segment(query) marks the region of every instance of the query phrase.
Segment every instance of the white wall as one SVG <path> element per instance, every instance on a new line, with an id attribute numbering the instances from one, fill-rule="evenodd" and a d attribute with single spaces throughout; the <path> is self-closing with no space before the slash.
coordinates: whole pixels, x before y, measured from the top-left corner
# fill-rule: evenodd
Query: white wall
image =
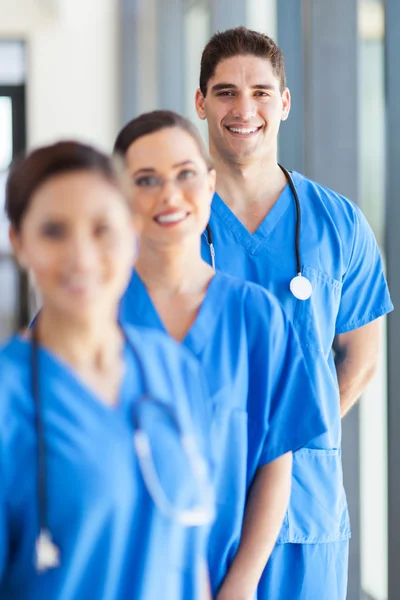
<path id="1" fill-rule="evenodd" d="M 119 93 L 118 86 L 118 0 L 0 0 L 0 37 L 22 37 L 28 41 L 28 142 L 31 147 L 63 137 L 82 139 L 96 144 L 106 150 L 111 148 L 118 128 Z"/>

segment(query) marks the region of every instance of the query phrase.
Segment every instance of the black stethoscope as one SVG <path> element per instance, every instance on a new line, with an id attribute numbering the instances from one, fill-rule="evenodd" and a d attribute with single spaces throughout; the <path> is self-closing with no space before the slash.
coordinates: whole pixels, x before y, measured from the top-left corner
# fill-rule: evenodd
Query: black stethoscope
<path id="1" fill-rule="evenodd" d="M 296 265 L 297 274 L 290 282 L 290 289 L 294 297 L 300 300 L 306 300 L 310 298 L 312 294 L 312 285 L 309 279 L 302 274 L 300 244 L 301 220 L 301 211 L 299 197 L 292 178 L 288 170 L 281 165 L 279 165 L 286 177 L 292 193 L 296 208 L 296 218 L 295 241 Z M 207 224 L 206 231 L 207 242 L 210 249 L 211 263 L 214 270 L 216 269 L 216 261 L 215 248 L 213 244 L 213 239 L 211 229 Z"/>
<path id="2" fill-rule="evenodd" d="M 134 431 L 133 442 L 143 480 L 154 503 L 163 515 L 187 527 L 199 526 L 209 524 L 214 519 L 214 495 L 206 464 L 198 450 L 193 436 L 183 428 L 176 410 L 173 405 L 144 393 L 137 398 L 133 404 L 132 411 Z M 31 386 L 35 409 L 35 425 L 37 441 L 39 532 L 35 546 L 35 566 L 38 573 L 61 566 L 60 550 L 52 537 L 47 518 L 47 489 L 46 446 L 41 401 L 39 370 L 39 343 L 36 316 L 31 326 Z M 169 496 L 156 468 L 152 451 L 152 441 L 148 431 L 146 431 L 145 420 L 141 415 L 144 411 L 148 411 L 151 407 L 151 416 L 157 420 L 163 419 L 168 426 L 174 440 L 178 440 L 190 470 L 190 480 L 191 488 L 198 492 L 196 502 L 186 506 L 177 505 Z M 145 391 L 149 389 L 143 366 L 132 343 L 121 327 L 125 339 L 136 357 Z"/>

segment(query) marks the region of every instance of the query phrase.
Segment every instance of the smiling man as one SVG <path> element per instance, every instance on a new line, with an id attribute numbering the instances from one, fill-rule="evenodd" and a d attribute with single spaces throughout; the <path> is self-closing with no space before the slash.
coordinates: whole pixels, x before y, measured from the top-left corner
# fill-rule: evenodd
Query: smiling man
<path id="1" fill-rule="evenodd" d="M 349 200 L 295 172 L 289 173 L 276 162 L 279 124 L 289 116 L 291 98 L 287 86 L 282 52 L 272 39 L 260 33 L 240 27 L 215 34 L 204 49 L 201 63 L 200 86 L 196 94 L 197 114 L 208 122 L 210 150 L 217 172 L 217 192 L 214 196 L 209 227 L 203 238 L 203 258 L 214 259 L 217 269 L 261 284 L 277 296 L 295 325 L 330 427 L 328 432 L 294 454 L 291 503 L 277 545 L 265 569 L 258 591 L 258 600 L 345 600 L 347 584 L 348 544 L 350 529 L 341 465 L 341 419 L 357 401 L 375 371 L 379 349 L 379 317 L 393 310 L 375 238 L 361 211 Z"/>

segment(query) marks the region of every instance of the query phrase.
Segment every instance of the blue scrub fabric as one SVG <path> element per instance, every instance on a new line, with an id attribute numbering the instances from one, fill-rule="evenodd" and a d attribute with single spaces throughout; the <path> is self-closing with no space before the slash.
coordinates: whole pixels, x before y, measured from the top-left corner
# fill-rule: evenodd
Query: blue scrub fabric
<path id="1" fill-rule="evenodd" d="M 187 397 L 198 407 L 204 406 L 197 363 L 188 352 L 160 333 L 133 327 L 126 332 L 134 349 L 127 343 L 125 350 L 125 373 L 118 404 L 110 408 L 61 360 L 45 349 L 40 348 L 39 357 L 42 415 L 46 447 L 47 507 L 48 526 L 61 553 L 61 566 L 38 574 L 34 566 L 34 551 L 38 530 L 37 445 L 34 403 L 31 391 L 31 343 L 17 335 L 0 350 L 0 599 L 5 600 L 161 600 L 202 600 L 199 577 L 206 561 L 205 554 L 208 527 L 185 527 L 161 513 L 145 485 L 133 444 L 133 404 L 144 391 L 175 408 L 185 433 L 192 433 L 203 448 L 206 444 L 205 430 L 208 426 L 199 412 L 194 414 Z M 180 459 L 169 445 L 159 475 L 174 479 L 173 484 L 187 492 L 190 481 L 174 470 Z M 158 445 L 153 435 L 153 451 L 161 453 L 164 441 L 160 439 Z"/>
<path id="2" fill-rule="evenodd" d="M 288 184 L 256 231 L 252 235 L 217 194 L 213 198 L 210 222 L 214 245 L 217 270 L 260 284 L 271 292 L 280 301 L 297 332 L 324 413 L 329 424 L 328 431 L 294 455 L 291 501 L 278 542 L 284 545 L 267 571 L 272 587 L 276 582 L 274 568 L 289 583 L 292 577 L 292 553 L 301 550 L 292 549 L 291 544 L 317 544 L 323 558 L 326 554 L 326 542 L 335 543 L 331 555 L 350 537 L 350 527 L 342 474 L 340 400 L 332 347 L 335 335 L 354 330 L 393 310 L 376 241 L 365 218 L 355 203 L 295 172 L 291 176 L 298 192 L 301 209 L 301 232 L 300 241 L 302 272 L 312 283 L 313 291 L 311 298 L 305 301 L 298 300 L 290 293 L 289 283 L 297 272 L 295 246 L 296 207 Z M 313 596 L 297 591 L 284 596 L 293 600 L 343 600 L 346 589 L 329 594 L 321 579 L 321 590 Z M 205 233 L 202 239 L 202 257 L 211 264 L 210 250 Z M 321 560 L 322 570 L 327 582 L 331 577 L 331 560 L 324 565 Z M 345 569 L 342 554 L 337 553 L 337 569 Z M 270 598 L 265 584 L 259 594 L 260 600 Z M 304 550 L 304 569 L 308 568 L 306 550 Z M 346 578 L 341 576 L 337 579 L 345 584 Z"/>
<path id="3" fill-rule="evenodd" d="M 207 383 L 211 413 L 210 444 L 214 455 L 217 516 L 210 534 L 208 558 L 213 593 L 217 592 L 236 553 L 239 544 L 247 493 L 257 469 L 287 452 L 297 450 L 326 431 L 325 417 L 315 394 L 297 337 L 277 300 L 260 287 L 218 272 L 212 279 L 195 321 L 182 342 L 200 361 Z M 123 322 L 166 330 L 138 273 L 134 273 L 121 303 L 120 316 Z"/>
<path id="4" fill-rule="evenodd" d="M 259 585 L 258 598 L 265 600 L 290 600 L 301 598 L 312 600 L 322 600 L 334 598 L 336 600 L 346 600 L 348 555 L 349 549 L 349 541 L 344 541 L 321 544 L 277 544 L 271 556 Z"/>

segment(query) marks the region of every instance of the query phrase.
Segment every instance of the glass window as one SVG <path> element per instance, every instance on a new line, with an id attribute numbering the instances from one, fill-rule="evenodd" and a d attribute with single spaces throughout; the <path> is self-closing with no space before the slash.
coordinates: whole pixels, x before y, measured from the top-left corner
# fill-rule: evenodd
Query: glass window
<path id="1" fill-rule="evenodd" d="M 12 255 L 8 233 L 8 222 L 5 212 L 5 186 L 9 167 L 14 155 L 23 152 L 25 143 L 25 104 L 24 100 L 25 58 L 25 44 L 19 41 L 8 40 L 0 41 L 0 287 L 1 291 L 0 314 L 0 339 L 7 337 L 18 327 L 23 305 L 25 310 L 26 302 L 21 303 L 21 299 L 25 299 L 25 291 L 20 295 L 25 283 L 25 279 L 20 274 Z"/>
<path id="2" fill-rule="evenodd" d="M 25 67 L 26 63 L 25 58 L 25 45 L 23 42 L 11 40 L 0 41 L 0 83 L 8 85 L 20 85 L 24 83 L 25 79 Z"/>
<path id="3" fill-rule="evenodd" d="M 10 97 L 0 97 L 0 171 L 7 169 L 11 161 L 13 148 L 12 147 L 12 102 Z"/>
<path id="4" fill-rule="evenodd" d="M 3 338 L 12 333 L 16 324 L 16 312 L 18 305 L 18 273 L 13 260 L 10 255 L 10 245 L 8 235 L 8 222 L 4 211 L 5 193 L 5 184 L 9 165 L 12 159 L 13 148 L 12 139 L 13 128 L 12 125 L 12 101 L 10 97 L 4 96 L 0 96 L 0 289 L 2 289 L 0 307 L 0 337 Z"/>
<path id="5" fill-rule="evenodd" d="M 387 539 L 388 525 L 387 506 L 388 496 L 387 473 L 388 464 L 387 449 L 387 388 L 386 331 L 384 333 L 378 371 L 365 393 L 360 404 L 360 461 L 361 557 L 361 572 L 362 588 L 367 596 L 379 600 L 388 600 L 388 568 Z M 385 197 L 385 102 L 384 5 L 382 0 L 362 0 L 359 5 L 359 113 L 360 205 L 374 231 L 382 252 L 384 247 Z"/>
<path id="6" fill-rule="evenodd" d="M 8 225 L 4 210 L 5 192 L 5 183 L 7 175 L 7 171 L 12 159 L 13 148 L 12 143 L 12 101 L 10 97 L 4 96 L 0 96 L 0 252 L 6 252 L 9 250 L 8 229 Z"/>
<path id="7" fill-rule="evenodd" d="M 277 39 L 277 0 L 247 0 L 247 27 L 260 31 L 270 36 L 275 40 Z"/>
<path id="8" fill-rule="evenodd" d="M 139 67 L 137 71 L 137 113 L 147 112 L 161 108 L 159 105 L 159 95 L 158 82 L 159 74 L 158 55 L 159 51 L 158 29 L 157 0 L 137 0 L 137 17 L 138 21 L 137 32 L 137 54 Z M 132 118 L 138 115 L 131 115 Z"/>

